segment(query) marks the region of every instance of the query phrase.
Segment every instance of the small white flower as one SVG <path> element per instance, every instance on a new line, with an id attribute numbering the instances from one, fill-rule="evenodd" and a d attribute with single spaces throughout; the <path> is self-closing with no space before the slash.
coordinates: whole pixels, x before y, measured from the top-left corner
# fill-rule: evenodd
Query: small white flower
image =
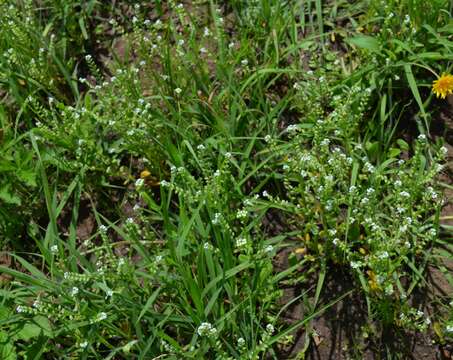
<path id="1" fill-rule="evenodd" d="M 216 170 L 214 173 L 214 177 L 217 177 L 221 175 L 221 174 L 220 170 Z"/>
<path id="2" fill-rule="evenodd" d="M 246 238 L 242 237 L 236 240 L 236 247 L 240 248 L 241 247 L 245 246 L 247 243 L 247 242 Z"/>
<path id="3" fill-rule="evenodd" d="M 197 146 L 197 149 L 200 151 L 202 151 L 206 149 L 206 147 L 202 144 L 201 144 Z"/>
<path id="4" fill-rule="evenodd" d="M 177 95 L 181 94 L 182 90 L 181 88 L 175 88 L 175 90 L 174 90 L 176 94 L 179 94 Z"/>
<path id="5" fill-rule="evenodd" d="M 208 337 L 214 337 L 217 333 L 217 331 L 215 327 L 213 327 L 211 323 L 207 322 L 202 322 L 204 323 L 201 323 L 197 330 L 198 335 L 203 337 L 205 336 Z"/>
<path id="6" fill-rule="evenodd" d="M 245 342 L 246 344 L 244 337 L 243 339 L 242 337 L 238 339 L 237 344 L 239 348 L 240 346 L 240 348 L 245 346 Z"/>
<path id="7" fill-rule="evenodd" d="M 50 249 L 51 253 L 54 254 L 58 253 L 58 246 L 56 245 L 52 245 Z"/>
<path id="8" fill-rule="evenodd" d="M 267 135 L 264 137 L 264 141 L 267 143 L 269 143 L 270 142 L 272 138 L 271 135 Z"/>
<path id="9" fill-rule="evenodd" d="M 25 307 L 24 307 L 20 305 L 19 304 L 16 308 L 16 312 L 19 313 L 23 313 L 25 311 Z"/>
<path id="10" fill-rule="evenodd" d="M 200 47 L 200 53 L 207 53 L 207 52 L 206 48 L 202 47 L 201 49 Z"/>
<path id="11" fill-rule="evenodd" d="M 330 139 L 329 139 L 325 138 L 327 139 L 322 140 L 320 144 L 322 146 L 328 146 L 330 143 Z"/>
<path id="12" fill-rule="evenodd" d="M 109 289 L 106 291 L 106 298 L 114 296 L 113 295 L 113 290 Z"/>
<path id="13" fill-rule="evenodd" d="M 418 140 L 422 141 L 426 141 L 426 135 L 422 134 L 421 134 L 418 136 Z"/>
<path id="14" fill-rule="evenodd" d="M 394 182 L 395 186 L 400 187 L 402 184 L 403 183 L 399 180 L 397 180 Z"/>
<path id="15" fill-rule="evenodd" d="M 374 166 L 371 163 L 367 162 L 364 165 L 364 170 L 369 173 L 373 173 L 375 170 Z"/>
<path id="16" fill-rule="evenodd" d="M 243 66 L 247 66 L 248 65 L 248 61 L 249 60 L 245 59 L 241 61 L 241 63 Z"/>
<path id="17" fill-rule="evenodd" d="M 225 155 L 225 156 L 227 159 L 231 159 L 232 155 L 230 152 L 226 152 Z"/>
<path id="18" fill-rule="evenodd" d="M 269 245 L 265 247 L 264 251 L 269 254 L 273 252 L 274 248 L 272 245 Z"/>
<path id="19" fill-rule="evenodd" d="M 273 334 L 275 330 L 273 325 L 271 324 L 267 324 L 266 326 L 266 330 L 269 334 Z"/>
<path id="20" fill-rule="evenodd" d="M 79 347 L 83 349 L 87 348 L 88 344 L 88 342 L 86 341 L 84 341 L 80 343 L 79 346 Z"/>
<path id="21" fill-rule="evenodd" d="M 143 186 L 145 182 L 145 180 L 141 178 L 140 178 L 136 180 L 135 183 L 135 187 L 139 189 L 139 188 L 143 187 Z"/>
<path id="22" fill-rule="evenodd" d="M 71 290 L 71 296 L 73 296 L 73 297 L 79 293 L 79 289 L 77 287 L 73 287 Z"/>
<path id="23" fill-rule="evenodd" d="M 410 194 L 408 192 L 404 191 L 402 191 L 401 193 L 400 191 L 400 196 L 408 198 L 410 197 Z"/>
<path id="24" fill-rule="evenodd" d="M 221 219 L 221 214 L 219 213 L 215 213 L 214 215 L 214 219 L 212 221 L 213 224 L 219 224 Z"/>
<path id="25" fill-rule="evenodd" d="M 445 332 L 452 333 L 453 333 L 453 325 L 447 325 L 445 330 L 447 331 Z"/>
<path id="26" fill-rule="evenodd" d="M 107 318 L 107 314 L 104 312 L 100 312 L 97 316 L 97 321 L 101 321 L 106 319 Z"/>
<path id="27" fill-rule="evenodd" d="M 102 223 L 99 227 L 99 231 L 103 233 L 106 233 L 108 228 L 104 225 Z"/>

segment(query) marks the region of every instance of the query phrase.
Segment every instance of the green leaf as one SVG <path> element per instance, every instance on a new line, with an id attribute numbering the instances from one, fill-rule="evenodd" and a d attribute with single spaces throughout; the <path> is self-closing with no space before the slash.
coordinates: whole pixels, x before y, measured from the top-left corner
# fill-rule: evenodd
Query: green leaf
<path id="1" fill-rule="evenodd" d="M 0 332 L 0 359 L 5 360 L 16 360 L 17 356 L 14 345 L 10 342 L 10 339 L 6 333 L 2 332 Z"/>
<path id="2" fill-rule="evenodd" d="M 27 185 L 33 187 L 34 187 L 37 185 L 36 180 L 36 173 L 32 170 L 24 170 L 22 169 L 18 171 L 17 172 L 16 174 L 19 179 Z"/>
<path id="3" fill-rule="evenodd" d="M 8 204 L 20 205 L 21 204 L 21 200 L 19 196 L 18 195 L 13 193 L 11 189 L 11 186 L 12 185 L 8 184 L 0 188 L 0 200 L 2 200 Z"/>
<path id="4" fill-rule="evenodd" d="M 381 47 L 380 46 L 380 42 L 375 38 L 370 36 L 364 35 L 358 35 L 347 40 L 349 43 L 360 48 L 366 49 L 371 51 L 374 52 L 379 52 Z"/>
<path id="5" fill-rule="evenodd" d="M 388 152 L 388 156 L 392 158 L 397 157 L 398 157 L 401 152 L 401 150 L 397 148 L 390 148 Z"/>
<path id="6" fill-rule="evenodd" d="M 396 142 L 401 149 L 406 151 L 409 150 L 409 144 L 405 141 L 402 139 L 398 139 Z"/>

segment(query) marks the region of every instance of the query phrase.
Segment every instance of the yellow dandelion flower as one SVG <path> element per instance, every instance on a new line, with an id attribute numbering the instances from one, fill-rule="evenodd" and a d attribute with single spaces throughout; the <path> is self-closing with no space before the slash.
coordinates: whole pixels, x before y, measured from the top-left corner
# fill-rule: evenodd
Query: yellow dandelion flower
<path id="1" fill-rule="evenodd" d="M 432 89 L 433 93 L 439 98 L 445 99 L 447 95 L 452 94 L 453 92 L 453 75 L 448 74 L 444 73 L 443 75 L 433 82 Z"/>

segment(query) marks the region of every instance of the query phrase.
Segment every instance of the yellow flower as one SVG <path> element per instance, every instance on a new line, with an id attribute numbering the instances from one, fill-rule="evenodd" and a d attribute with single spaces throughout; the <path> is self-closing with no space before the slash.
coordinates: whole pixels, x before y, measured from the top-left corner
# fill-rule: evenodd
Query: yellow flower
<path id="1" fill-rule="evenodd" d="M 440 96 L 443 100 L 448 95 L 453 93 L 453 75 L 448 74 L 444 73 L 441 77 L 434 81 L 432 86 L 432 90 L 439 99 Z"/>
<path id="2" fill-rule="evenodd" d="M 149 177 L 152 174 L 147 170 L 143 170 L 140 174 L 140 178 L 144 179 Z"/>

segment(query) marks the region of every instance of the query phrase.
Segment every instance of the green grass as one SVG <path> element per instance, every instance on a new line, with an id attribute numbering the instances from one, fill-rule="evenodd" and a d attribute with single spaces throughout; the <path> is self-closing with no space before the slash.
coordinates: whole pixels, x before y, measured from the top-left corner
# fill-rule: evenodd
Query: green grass
<path id="1" fill-rule="evenodd" d="M 453 316 L 449 298 L 436 296 L 425 309 L 413 301 L 424 288 L 432 289 L 426 271 L 437 266 L 450 283 L 452 279 L 442 260 L 451 259 L 449 235 L 452 228 L 440 223 L 443 183 L 438 178 L 446 159 L 442 141 L 431 129 L 445 103 L 431 94 L 431 84 L 441 73 L 451 71 L 452 36 L 449 1 L 376 1 L 194 1 L 179 5 L 173 1 L 112 2 L 44 1 L 2 2 L 0 57 L 0 235 L 1 247 L 0 358 L 5 359 L 281 359 L 301 328 L 306 341 L 294 358 L 306 358 L 317 343 L 313 321 L 351 295 L 366 304 L 368 344 L 376 347 L 387 332 L 429 334 L 438 345 L 452 340 Z M 330 295 L 327 280 L 339 273 L 346 274 L 350 287 Z M 353 349 L 364 342 L 360 335 L 351 341 L 350 357 L 361 358 Z M 298 304 L 302 310 L 294 321 L 288 321 L 289 309 Z M 385 343 L 376 352 L 404 357 Z M 444 309 L 433 315 L 433 303 Z M 298 289 L 288 300 L 288 288 Z"/>

